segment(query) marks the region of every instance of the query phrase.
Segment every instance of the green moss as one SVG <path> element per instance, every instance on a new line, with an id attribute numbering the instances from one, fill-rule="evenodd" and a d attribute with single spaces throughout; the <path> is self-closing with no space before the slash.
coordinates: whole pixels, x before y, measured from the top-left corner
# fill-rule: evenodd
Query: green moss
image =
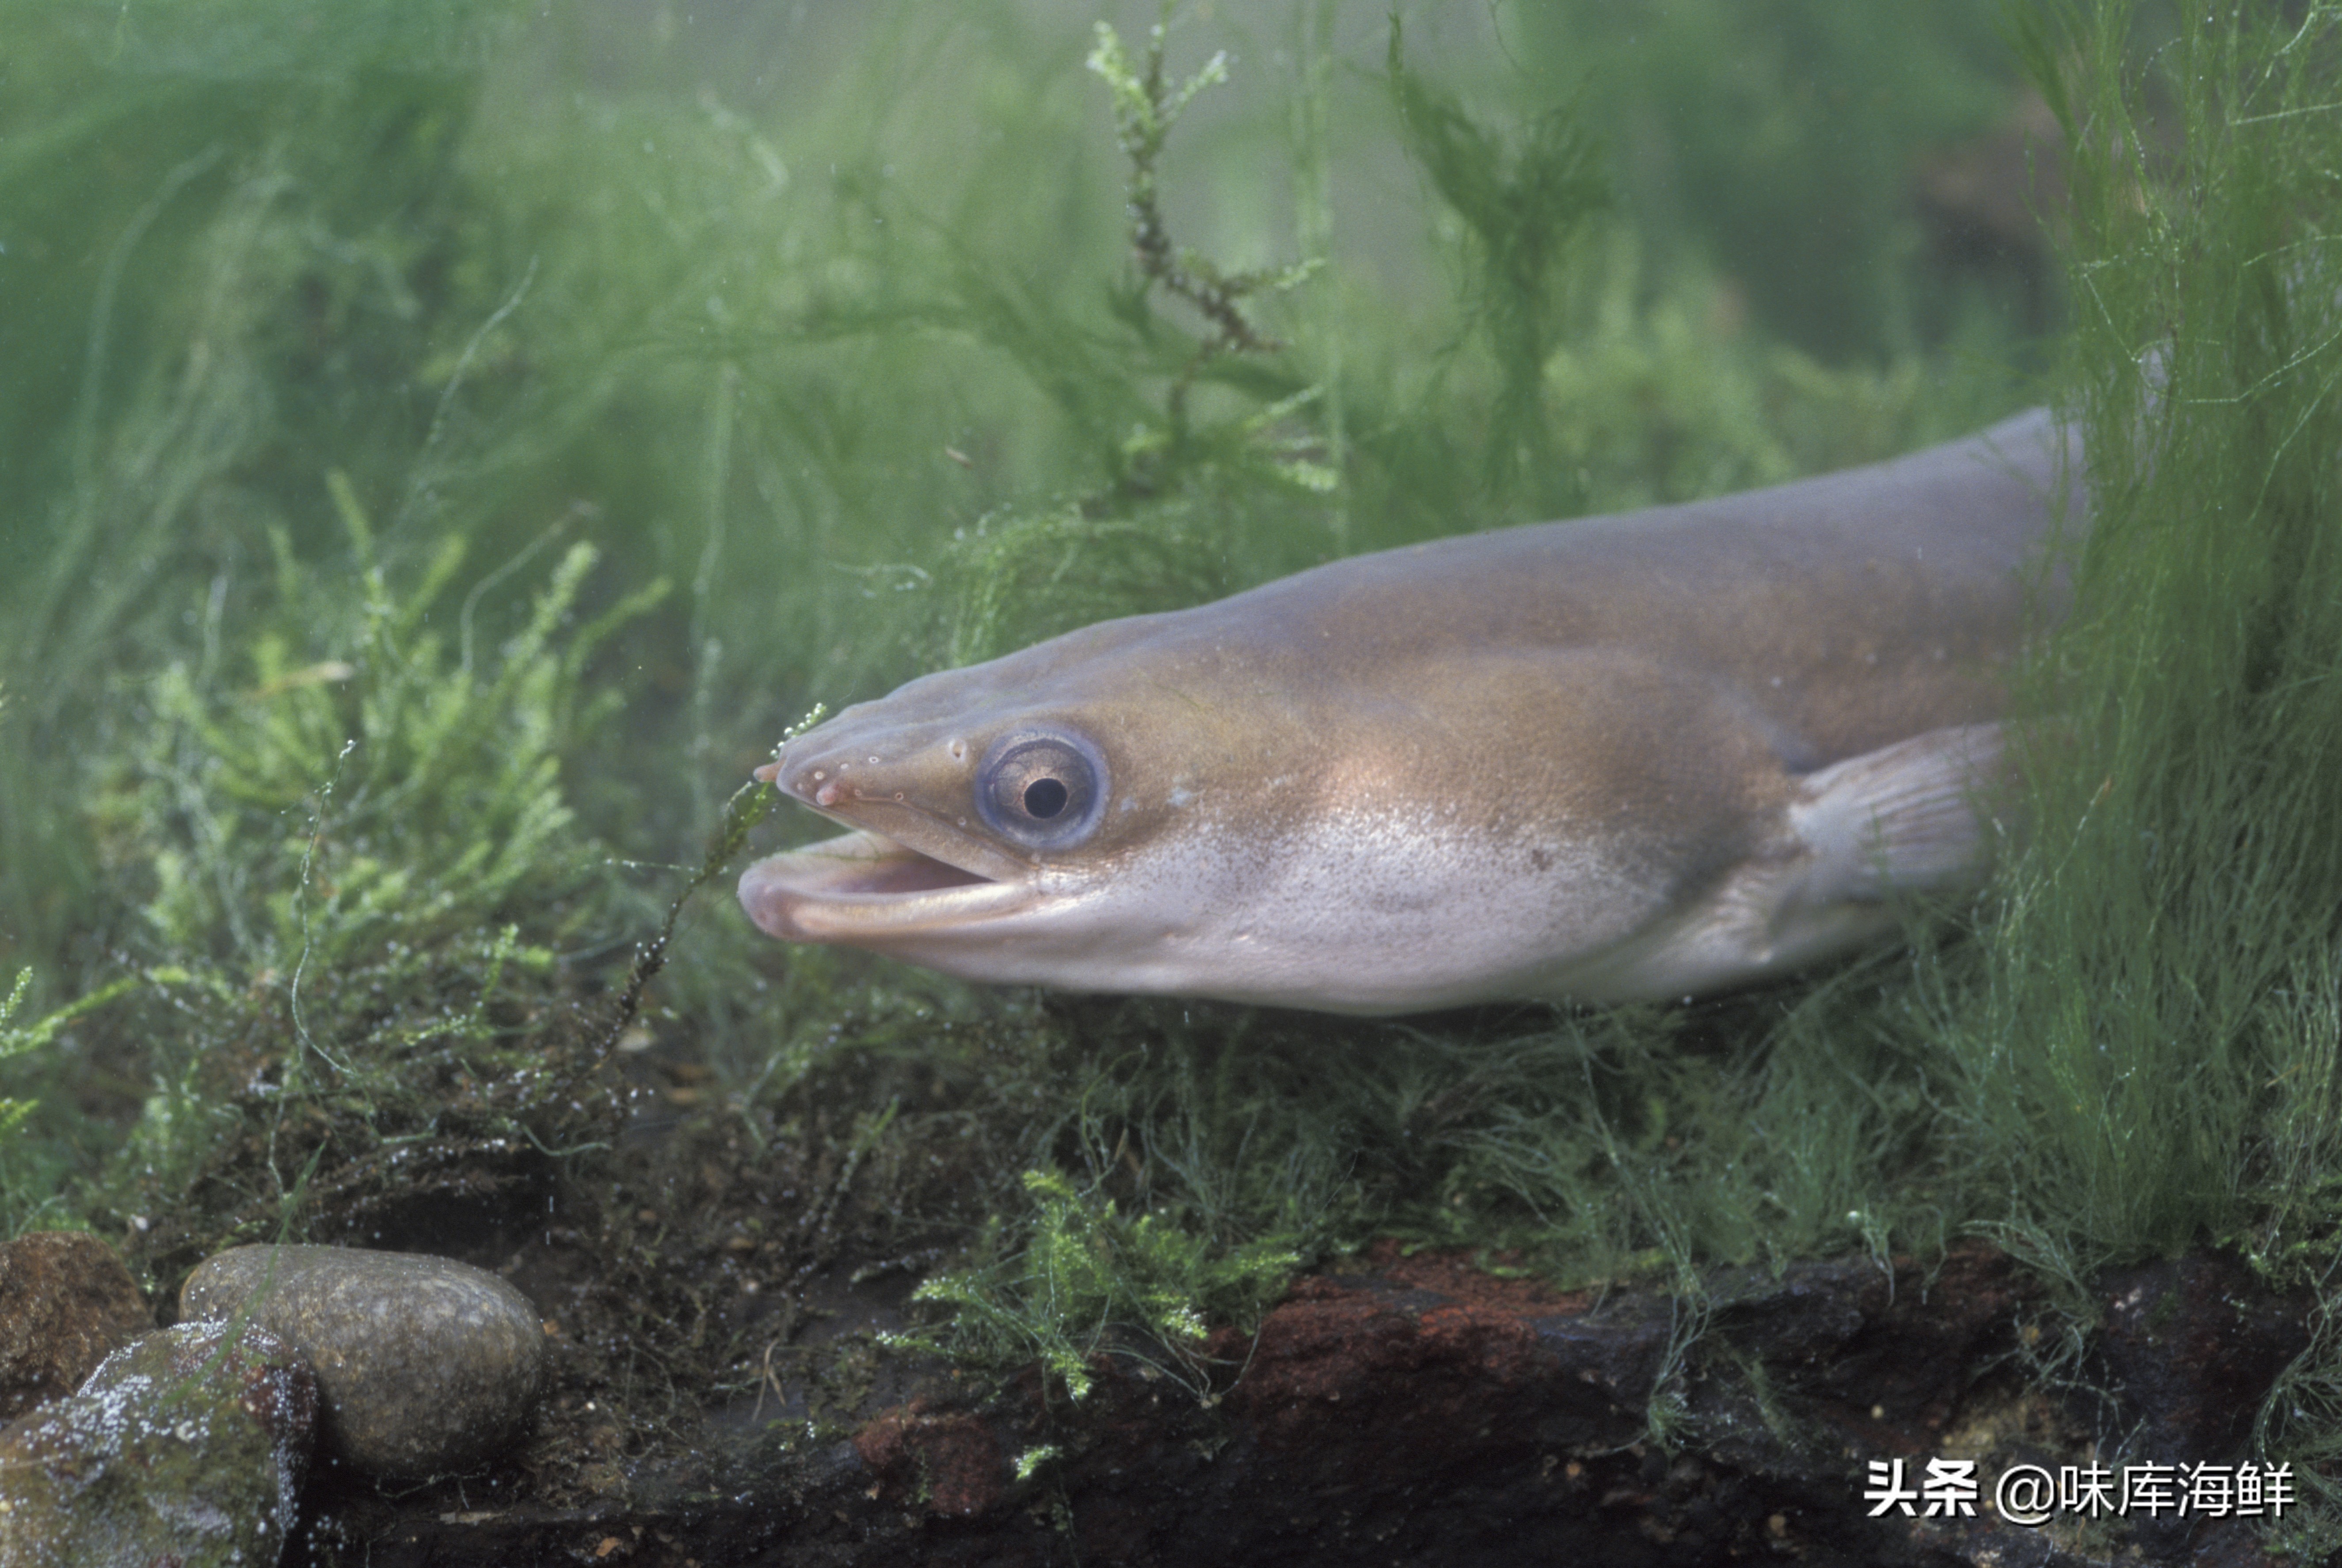
<path id="1" fill-rule="evenodd" d="M 1206 1343 L 1212 1322 L 1251 1327 L 1282 1291 L 1300 1256 L 1274 1235 L 1224 1251 L 1159 1214 L 1123 1216 L 1113 1200 L 1079 1188 L 1057 1172 L 1033 1171 L 1023 1177 L 1035 1209 L 1011 1254 L 972 1271 L 932 1274 L 914 1292 L 914 1301 L 939 1303 L 954 1310 L 946 1332 L 894 1333 L 886 1342 L 1008 1372 L 1037 1361 L 1078 1402 L 1091 1389 L 1093 1358 L 1118 1352 L 1147 1363 L 1206 1398 L 1214 1389 Z"/>

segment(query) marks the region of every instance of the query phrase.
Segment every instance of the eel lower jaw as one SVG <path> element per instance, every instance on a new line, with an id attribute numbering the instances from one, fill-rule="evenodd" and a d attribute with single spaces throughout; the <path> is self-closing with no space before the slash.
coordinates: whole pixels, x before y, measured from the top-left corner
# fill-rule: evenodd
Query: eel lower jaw
<path id="1" fill-rule="evenodd" d="M 737 891 L 742 906 L 760 929 L 786 941 L 882 946 L 891 940 L 909 940 L 1015 912 L 1039 901 L 1043 893 L 1030 883 L 993 880 L 925 854 L 866 828 L 757 861 L 744 871 Z"/>

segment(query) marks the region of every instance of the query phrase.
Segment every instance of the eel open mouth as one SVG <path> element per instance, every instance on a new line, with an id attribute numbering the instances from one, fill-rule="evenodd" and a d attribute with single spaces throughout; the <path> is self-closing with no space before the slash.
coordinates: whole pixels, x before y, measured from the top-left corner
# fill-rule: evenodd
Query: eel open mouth
<path id="1" fill-rule="evenodd" d="M 737 893 L 744 909 L 760 928 L 783 940 L 877 946 L 893 938 L 912 939 L 1024 907 L 1041 895 L 1030 883 L 996 881 L 921 853 L 879 833 L 865 829 L 756 861 L 743 873 Z"/>

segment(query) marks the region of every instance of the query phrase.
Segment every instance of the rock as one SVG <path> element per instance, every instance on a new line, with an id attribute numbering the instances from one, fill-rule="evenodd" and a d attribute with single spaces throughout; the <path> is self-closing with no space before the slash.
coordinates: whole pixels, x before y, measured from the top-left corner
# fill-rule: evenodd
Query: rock
<path id="1" fill-rule="evenodd" d="M 1285 1567 L 1505 1568 L 1526 1563 L 1679 1568 L 1866 1564 L 1872 1568 L 2273 1568 L 2327 1558 L 2275 1555 L 2297 1517 L 2232 1517 L 2158 1545 L 2150 1520 L 2066 1513 L 2038 1531 L 1998 1516 L 1992 1482 L 2018 1463 L 2058 1469 L 2124 1462 L 2056 1390 L 2028 1384 L 2016 1353 L 2050 1309 L 2050 1286 L 2010 1256 L 1972 1243 L 1920 1262 L 1858 1257 L 1711 1273 L 1696 1304 L 1653 1284 L 1567 1293 L 1480 1269 L 1481 1255 L 1376 1243 L 1337 1272 L 1302 1278 L 1253 1331 L 1217 1330 L 1199 1357 L 1173 1359 L 1133 1337 L 1091 1359 L 1092 1392 L 1076 1403 L 1036 1364 L 1013 1373 L 924 1357 L 800 1359 L 789 1377 L 832 1392 L 742 1412 L 733 1450 L 630 1463 L 623 1484 L 591 1497 L 571 1477 L 600 1451 L 555 1458 L 508 1497 L 432 1487 L 334 1515 L 343 1540 L 373 1568 L 499 1568 L 509 1563 L 819 1563 L 838 1568 L 1079 1561 L 1183 1568 L 1274 1563 Z M 2176 1271 L 2107 1281 L 2110 1335 L 2189 1360 L 2186 1388 L 2223 1388 L 2247 1411 L 2297 1332 L 2302 1298 L 2277 1297 L 2230 1267 L 2182 1259 Z M 1977 1463 L 1982 1493 L 1974 1513 L 1877 1512 L 1872 1465 L 1897 1463 L 1922 1484 L 1935 1458 Z M 2213 1412 L 2209 1392 L 2175 1404 L 2134 1380 L 2125 1409 Z M 1666 1443 L 1646 1440 L 1656 1393 L 1672 1419 Z M 2215 1343 L 2221 1321 L 2246 1343 Z"/>
<path id="2" fill-rule="evenodd" d="M 876 1486 L 916 1496 L 928 1514 L 972 1518 L 994 1507 L 1008 1489 L 1010 1469 L 1007 1456 L 992 1429 L 978 1418 L 964 1413 L 928 1413 L 924 1401 L 915 1400 L 866 1423 L 851 1440 L 861 1461 L 877 1480 Z"/>
<path id="3" fill-rule="evenodd" d="M 315 1382 L 291 1349 L 258 1327 L 205 1321 L 147 1334 L 106 1360 L 77 1393 L 42 1408 L 0 1433 L 0 1561 L 12 1568 L 142 1568 L 161 1563 L 193 1568 L 275 1563 L 283 1552 L 309 1459 L 318 1407 Z"/>
<path id="4" fill-rule="evenodd" d="M 2099 1383 L 2112 1396 L 2112 1408 L 2091 1411 L 2099 1420 L 2101 1446 L 2122 1459 L 2187 1464 L 2256 1457 L 2246 1450 L 2255 1415 L 2279 1374 L 2309 1343 L 2317 1302 L 2307 1291 L 2279 1297 L 2233 1253 L 2199 1253 L 2113 1270 L 2095 1282 L 2104 1302 L 2103 1333 L 2095 1353 Z M 2202 1556 L 2207 1528 L 2204 1521 L 2170 1515 L 2139 1521 L 2133 1537 L 2151 1553 Z"/>
<path id="5" fill-rule="evenodd" d="M 1327 1422 L 1383 1435 L 1381 1448 L 1346 1453 L 1341 1464 L 1357 1477 L 1380 1464 L 1379 1481 L 1396 1486 L 1451 1461 L 1467 1471 L 1479 1461 L 1459 1432 L 1536 1430 L 1550 1444 L 1603 1448 L 1621 1446 L 1639 1436 L 1652 1382 L 1659 1375 L 1670 1333 L 1666 1317 L 1645 1310 L 1593 1311 L 1587 1294 L 1563 1295 L 1526 1282 L 1495 1281 L 1442 1258 L 1393 1255 L 1374 1274 L 1305 1277 L 1247 1343 L 1227 1335 L 1215 1351 L 1246 1368 L 1225 1403 L 1230 1414 L 1254 1424 L 1263 1446 L 1282 1452 L 1324 1451 Z"/>
<path id="6" fill-rule="evenodd" d="M 315 1371 L 324 1408 L 321 1439 L 326 1452 L 378 1477 L 415 1478 L 469 1467 L 495 1451 L 532 1412 L 544 1380 L 545 1345 L 539 1317 L 528 1300 L 502 1279 L 469 1265 L 433 1256 L 319 1246 L 245 1246 L 220 1253 L 195 1268 L 180 1293 L 185 1316 L 230 1315 L 243 1311 L 298 1350 Z"/>
<path id="7" fill-rule="evenodd" d="M 2276 1296 L 2240 1259 L 2230 1253 L 2200 1253 L 2110 1271 L 2097 1282 L 2105 1303 L 2104 1332 L 2097 1352 L 2107 1384 L 2121 1403 L 2115 1426 L 2143 1458 L 2185 1463 L 2241 1456 L 2255 1413 L 2279 1373 L 2309 1343 L 2316 1301 L 2307 1292 Z"/>
<path id="8" fill-rule="evenodd" d="M 73 1393 L 107 1356 L 155 1327 L 148 1306 L 125 1266 L 106 1244 L 85 1232 L 34 1232 L 0 1245 L 0 1425 L 33 1408 Z"/>

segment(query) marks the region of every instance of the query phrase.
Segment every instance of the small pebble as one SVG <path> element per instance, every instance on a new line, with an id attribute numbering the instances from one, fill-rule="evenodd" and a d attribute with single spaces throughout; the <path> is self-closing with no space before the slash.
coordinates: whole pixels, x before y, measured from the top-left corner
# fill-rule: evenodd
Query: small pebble
<path id="1" fill-rule="evenodd" d="M 315 1383 L 293 1351 L 260 1328 L 212 1321 L 148 1333 L 107 1359 L 75 1395 L 45 1406 L 0 1433 L 0 1563 L 10 1568 L 88 1568 L 171 1563 L 182 1568 L 225 1568 L 275 1563 L 283 1552 L 311 1453 L 317 1413 Z"/>
<path id="2" fill-rule="evenodd" d="M 545 1377 L 545 1335 L 528 1299 L 497 1276 L 454 1261 L 426 1255 L 321 1246 L 237 1247 L 205 1261 L 189 1276 L 179 1296 L 183 1316 L 232 1315 L 244 1312 L 296 1349 L 315 1370 L 324 1410 L 320 1433 L 323 1450 L 373 1475 L 409 1479 L 468 1468 L 495 1451 L 532 1412 Z"/>
<path id="3" fill-rule="evenodd" d="M 110 1247 L 92 1234 L 77 1232 L 33 1232 L 0 1244 L 0 1426 L 42 1403 L 71 1394 L 108 1355 L 155 1328 L 152 1313 L 130 1273 Z"/>

